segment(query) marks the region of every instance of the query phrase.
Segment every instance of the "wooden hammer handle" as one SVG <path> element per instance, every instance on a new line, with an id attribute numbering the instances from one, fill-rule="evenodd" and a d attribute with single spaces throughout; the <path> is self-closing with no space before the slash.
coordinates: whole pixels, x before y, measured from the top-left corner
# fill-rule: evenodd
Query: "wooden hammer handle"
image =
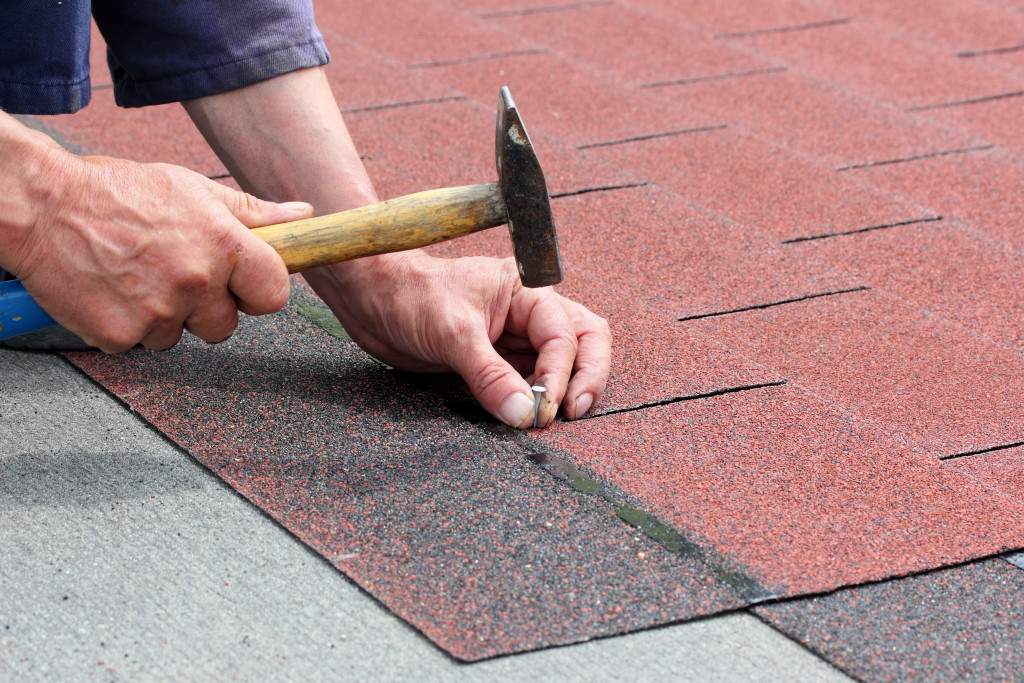
<path id="1" fill-rule="evenodd" d="M 282 257 L 291 273 L 350 259 L 422 247 L 507 223 L 506 207 L 497 182 L 426 191 L 343 212 L 253 229 L 254 233 L 273 247 Z"/>

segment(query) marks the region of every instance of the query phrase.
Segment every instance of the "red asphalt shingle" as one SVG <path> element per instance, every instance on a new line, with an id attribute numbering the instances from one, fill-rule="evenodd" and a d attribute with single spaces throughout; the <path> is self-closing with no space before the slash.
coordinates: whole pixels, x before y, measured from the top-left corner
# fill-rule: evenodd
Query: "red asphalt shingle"
<path id="1" fill-rule="evenodd" d="M 1021 275 L 1024 162 L 1018 130 L 1024 90 L 1023 14 L 1013 2 L 741 2 L 638 0 L 542 5 L 533 1 L 415 0 L 403 3 L 318 1 L 318 19 L 335 60 L 328 75 L 381 197 L 494 179 L 493 118 L 498 86 L 510 84 L 547 174 L 568 277 L 560 289 L 609 318 L 617 341 L 610 387 L 589 419 L 518 437 L 499 430 L 441 385 L 386 374 L 352 347 L 317 330 L 294 310 L 248 322 L 233 342 L 216 348 L 187 344 L 167 354 L 73 355 L 75 362 L 410 623 L 458 658 L 471 659 L 576 641 L 731 609 L 775 595 L 789 597 L 929 570 L 1024 546 L 1019 490 L 1024 463 L 1021 427 Z M 180 163 L 214 176 L 224 170 L 177 107 L 117 113 L 105 89 L 83 114 L 43 121 L 63 141 L 88 152 Z M 441 255 L 510 253 L 501 228 L 432 248 Z M 800 601 L 765 609 L 764 616 L 838 661 L 801 618 Z M 895 582 L 864 590 L 884 596 L 917 583 Z"/>

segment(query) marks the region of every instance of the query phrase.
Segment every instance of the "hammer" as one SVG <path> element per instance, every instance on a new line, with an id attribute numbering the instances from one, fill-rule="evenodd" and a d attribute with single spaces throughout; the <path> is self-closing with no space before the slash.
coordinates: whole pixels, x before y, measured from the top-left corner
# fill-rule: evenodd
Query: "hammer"
<path id="1" fill-rule="evenodd" d="M 525 287 L 539 287 L 557 284 L 562 281 L 562 271 L 546 182 L 531 141 L 507 87 L 500 88 L 496 133 L 497 182 L 430 190 L 339 213 L 253 229 L 253 233 L 271 245 L 283 259 L 290 274 L 345 260 L 423 247 L 507 223 L 520 278 Z M 0 283 L 0 340 L 56 325 L 16 281 Z"/>

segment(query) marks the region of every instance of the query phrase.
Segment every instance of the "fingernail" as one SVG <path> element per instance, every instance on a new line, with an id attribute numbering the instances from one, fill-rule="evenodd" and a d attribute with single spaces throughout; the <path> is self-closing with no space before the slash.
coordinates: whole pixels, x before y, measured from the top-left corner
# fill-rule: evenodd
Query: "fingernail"
<path id="1" fill-rule="evenodd" d="M 519 427 L 529 420 L 532 421 L 534 410 L 534 402 L 532 398 L 524 394 L 519 393 L 515 393 L 506 398 L 499 410 L 499 417 L 507 424 L 514 427 Z"/>
<path id="2" fill-rule="evenodd" d="M 279 204 L 281 207 L 289 211 L 296 213 L 305 213 L 310 211 L 312 207 L 309 203 L 296 201 L 297 202 L 287 202 Z"/>
<path id="3" fill-rule="evenodd" d="M 578 418 L 585 414 L 592 406 L 594 399 L 593 393 L 584 393 L 577 398 L 575 402 L 575 417 Z"/>

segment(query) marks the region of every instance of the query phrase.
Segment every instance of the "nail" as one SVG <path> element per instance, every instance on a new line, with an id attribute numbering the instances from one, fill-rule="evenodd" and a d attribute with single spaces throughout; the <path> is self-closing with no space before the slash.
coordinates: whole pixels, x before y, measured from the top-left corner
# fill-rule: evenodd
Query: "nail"
<path id="1" fill-rule="evenodd" d="M 594 395 L 588 392 L 578 397 L 575 402 L 575 417 L 578 418 L 582 417 L 592 406 L 594 399 Z"/>
<path id="2" fill-rule="evenodd" d="M 286 202 L 280 204 L 280 207 L 295 213 L 305 213 L 311 210 L 312 207 L 309 203 L 298 201 Z"/>
<path id="3" fill-rule="evenodd" d="M 535 385 L 531 387 L 534 394 L 534 418 L 533 427 L 538 428 L 541 395 L 546 392 L 546 387 Z"/>

